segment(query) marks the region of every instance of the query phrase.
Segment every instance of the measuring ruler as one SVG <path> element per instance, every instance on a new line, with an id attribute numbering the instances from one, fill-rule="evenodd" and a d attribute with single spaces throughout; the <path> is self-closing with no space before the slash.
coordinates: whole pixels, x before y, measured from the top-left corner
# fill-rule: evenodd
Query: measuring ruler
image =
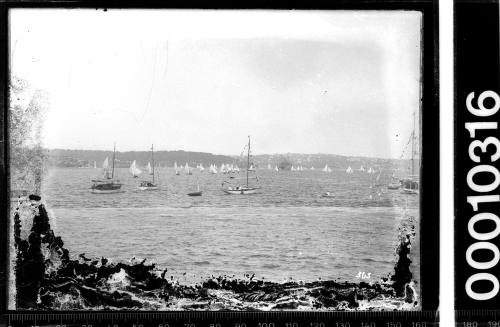
<path id="1" fill-rule="evenodd" d="M 353 312 L 336 311 L 332 312 L 302 312 L 288 311 L 266 312 L 208 312 L 204 311 L 194 312 L 110 312 L 90 313 L 86 312 L 78 313 L 17 313 L 5 315 L 5 325 L 13 327 L 38 326 L 73 327 L 95 327 L 99 326 L 110 327 L 148 327 L 152 326 L 159 327 L 408 327 L 425 327 L 438 326 L 438 313 L 434 311 L 403 311 L 399 312 L 391 311 Z"/>
<path id="2" fill-rule="evenodd" d="M 486 310 L 477 309 L 473 310 L 455 310 L 455 316 L 456 326 L 469 327 L 500 327 L 500 310 Z"/>

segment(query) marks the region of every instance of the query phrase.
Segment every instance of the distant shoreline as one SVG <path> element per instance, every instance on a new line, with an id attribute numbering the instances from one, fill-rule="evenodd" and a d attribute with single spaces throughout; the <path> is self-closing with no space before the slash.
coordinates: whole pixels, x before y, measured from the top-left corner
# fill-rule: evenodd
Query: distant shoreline
<path id="1" fill-rule="evenodd" d="M 312 167 L 321 168 L 327 165 L 332 168 L 346 168 L 350 166 L 354 170 L 362 166 L 377 166 L 381 168 L 388 167 L 401 166 L 408 163 L 409 159 L 397 159 L 356 156 L 348 156 L 332 154 L 316 154 L 284 153 L 282 154 L 266 154 L 252 155 L 251 161 L 255 167 L 266 168 L 270 165 L 274 168 L 285 162 L 290 165 L 300 165 L 307 169 Z M 247 159 L 236 155 L 219 155 L 206 152 L 201 152 L 178 150 L 170 151 L 154 151 L 154 159 L 156 164 L 162 166 L 184 165 L 188 163 L 191 167 L 200 164 L 206 166 L 236 163 L 244 168 Z M 47 159 L 47 164 L 51 167 L 95 167 L 100 167 L 106 157 L 112 158 L 113 152 L 104 150 L 81 150 L 59 149 L 44 149 Z M 151 159 L 151 151 L 117 151 L 115 167 L 122 168 L 129 167 L 134 160 L 140 165 L 146 165 Z"/>
<path id="2" fill-rule="evenodd" d="M 398 158 L 376 157 L 367 156 L 363 155 L 351 155 L 328 153 L 311 153 L 289 152 L 283 153 L 264 153 L 251 156 L 255 157 L 264 156 L 293 156 L 297 155 L 308 156 L 328 156 L 343 157 L 355 159 L 376 160 L 392 160 L 396 161 L 405 160 L 411 160 L 408 158 L 404 158 L 402 159 Z M 155 148 L 154 154 L 166 152 L 167 153 L 186 153 L 205 154 L 209 155 L 235 158 L 240 157 L 240 155 L 232 154 L 218 154 L 209 152 L 199 151 L 193 151 L 177 149 L 178 150 L 156 150 Z M 80 149 L 72 149 L 50 148 L 44 148 L 44 151 L 49 152 L 96 152 L 105 155 L 113 154 L 113 150 L 102 150 Z M 136 150 L 122 151 L 116 150 L 116 154 L 124 154 L 135 153 L 139 154 L 146 153 L 151 154 L 150 150 L 145 151 L 143 150 L 140 151 Z"/>

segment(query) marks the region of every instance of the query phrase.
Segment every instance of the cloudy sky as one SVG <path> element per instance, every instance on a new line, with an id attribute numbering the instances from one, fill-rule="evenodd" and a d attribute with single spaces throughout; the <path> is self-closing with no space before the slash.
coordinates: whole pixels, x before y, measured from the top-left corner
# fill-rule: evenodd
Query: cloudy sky
<path id="1" fill-rule="evenodd" d="M 111 149 L 115 141 L 119 150 L 147 150 L 152 142 L 159 151 L 178 149 L 226 154 L 240 154 L 248 136 L 252 136 L 254 153 L 326 153 L 396 158 L 400 156 L 413 128 L 413 114 L 419 112 L 420 74 L 420 13 L 408 11 L 255 11 L 107 10 L 63 10 L 17 9 L 11 11 L 11 74 L 24 79 L 37 88 L 44 89 L 49 96 L 50 108 L 45 118 L 43 145 L 49 148 L 92 149 Z"/>

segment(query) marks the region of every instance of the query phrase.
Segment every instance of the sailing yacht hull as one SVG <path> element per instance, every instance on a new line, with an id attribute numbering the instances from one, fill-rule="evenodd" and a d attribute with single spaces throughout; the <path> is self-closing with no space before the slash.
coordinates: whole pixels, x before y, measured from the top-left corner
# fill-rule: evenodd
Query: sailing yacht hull
<path id="1" fill-rule="evenodd" d="M 258 191 L 257 190 L 256 188 L 249 188 L 245 189 L 223 189 L 223 190 L 226 194 L 237 195 L 245 195 L 254 194 Z"/>
<path id="2" fill-rule="evenodd" d="M 418 195 L 418 190 L 412 189 L 403 188 L 402 191 L 403 194 Z"/>
<path id="3" fill-rule="evenodd" d="M 108 194 L 123 193 L 126 191 L 121 189 L 113 190 L 106 190 L 90 189 L 90 192 L 94 194 Z"/>
<path id="4" fill-rule="evenodd" d="M 159 189 L 158 186 L 139 186 L 139 190 L 146 191 L 153 190 L 157 190 Z"/>

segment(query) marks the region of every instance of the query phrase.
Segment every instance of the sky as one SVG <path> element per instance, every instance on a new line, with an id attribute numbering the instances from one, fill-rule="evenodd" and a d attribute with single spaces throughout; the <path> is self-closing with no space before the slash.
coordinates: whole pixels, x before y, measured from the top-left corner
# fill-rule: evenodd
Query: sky
<path id="1" fill-rule="evenodd" d="M 421 13 L 411 11 L 291 11 L 163 10 L 13 9 L 10 13 L 11 75 L 24 79 L 34 87 L 46 91 L 50 105 L 44 118 L 42 144 L 48 148 L 110 150 L 115 142 L 119 151 L 148 150 L 153 142 L 157 150 L 184 150 L 239 155 L 251 134 L 253 154 L 292 153 L 322 153 L 390 158 L 400 158 L 412 132 L 415 113 L 417 126 L 420 107 L 420 49 Z"/>

